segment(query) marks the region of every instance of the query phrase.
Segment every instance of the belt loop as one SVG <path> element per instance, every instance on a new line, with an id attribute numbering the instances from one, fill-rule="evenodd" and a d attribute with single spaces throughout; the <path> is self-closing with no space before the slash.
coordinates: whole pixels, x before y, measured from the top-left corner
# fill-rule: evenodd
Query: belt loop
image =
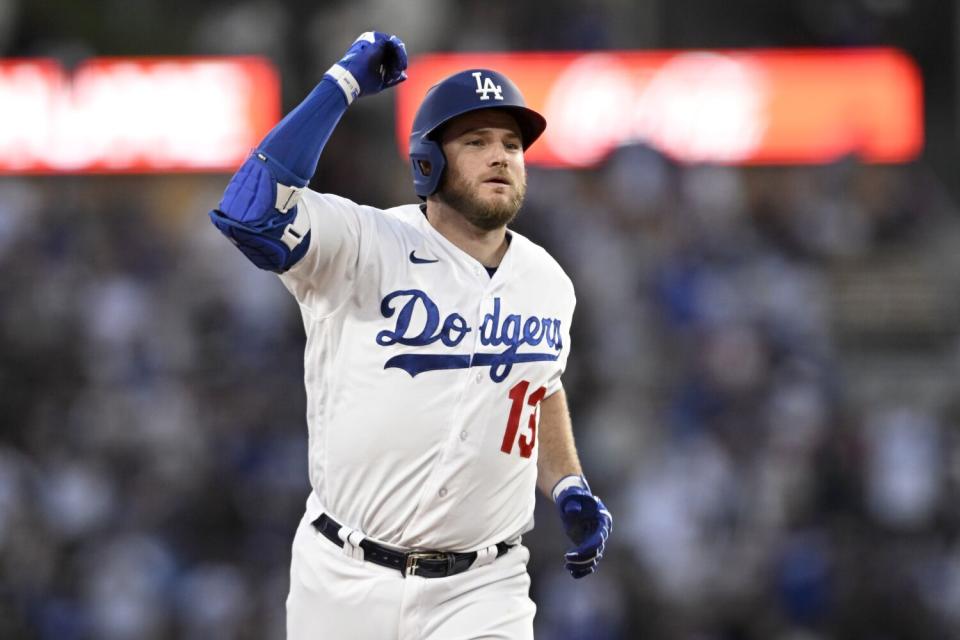
<path id="1" fill-rule="evenodd" d="M 480 567 L 489 564 L 490 564 L 496 560 L 498 556 L 498 549 L 496 545 L 491 545 L 476 552 L 477 556 L 470 568 Z"/>
<path id="2" fill-rule="evenodd" d="M 358 531 L 342 525 L 336 534 L 343 542 L 342 550 L 345 555 L 359 561 L 363 561 L 365 556 L 364 549 L 360 546 L 365 537 L 362 533 Z"/>

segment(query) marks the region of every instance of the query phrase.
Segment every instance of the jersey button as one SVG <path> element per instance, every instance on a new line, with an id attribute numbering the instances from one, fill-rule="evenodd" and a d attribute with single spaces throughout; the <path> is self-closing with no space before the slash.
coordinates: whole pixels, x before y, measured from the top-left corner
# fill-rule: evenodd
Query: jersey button
<path id="1" fill-rule="evenodd" d="M 443 486 L 438 492 L 439 497 L 444 498 L 447 494 L 447 489 Z"/>
<path id="2" fill-rule="evenodd" d="M 475 380 L 478 384 L 482 382 L 483 378 L 483 373 L 482 371 L 478 371 L 475 376 Z"/>
<path id="3" fill-rule="evenodd" d="M 461 431 L 459 435 L 459 437 L 461 441 L 465 441 L 467 439 L 468 435 L 467 431 Z"/>

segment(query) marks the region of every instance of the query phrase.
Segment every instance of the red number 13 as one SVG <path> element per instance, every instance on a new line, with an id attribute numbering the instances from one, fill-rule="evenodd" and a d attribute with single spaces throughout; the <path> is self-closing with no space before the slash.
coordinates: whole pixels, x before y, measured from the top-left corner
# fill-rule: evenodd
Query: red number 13
<path id="1" fill-rule="evenodd" d="M 508 397 L 512 400 L 512 404 L 501 447 L 502 453 L 511 454 L 516 438 L 522 411 L 525 403 L 533 408 L 529 416 L 528 423 L 529 436 L 521 435 L 519 439 L 519 452 L 522 458 L 530 458 L 536 443 L 537 413 L 537 407 L 546 394 L 546 387 L 537 388 L 528 398 L 526 395 L 530 382 L 523 380 L 510 389 Z"/>

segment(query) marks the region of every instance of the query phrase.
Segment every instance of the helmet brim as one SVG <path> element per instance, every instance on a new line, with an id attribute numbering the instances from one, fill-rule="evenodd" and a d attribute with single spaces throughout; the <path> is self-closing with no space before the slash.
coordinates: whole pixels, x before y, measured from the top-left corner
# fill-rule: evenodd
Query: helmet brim
<path id="1" fill-rule="evenodd" d="M 516 121 L 520 130 L 523 149 L 525 151 L 542 135 L 546 128 L 546 119 L 536 111 L 527 107 L 511 105 L 491 106 L 481 105 L 483 106 L 472 106 L 453 115 L 432 129 L 420 135 L 420 137 L 438 141 L 443 129 L 450 125 L 456 118 L 475 111 L 490 109 L 501 110 L 510 113 Z"/>

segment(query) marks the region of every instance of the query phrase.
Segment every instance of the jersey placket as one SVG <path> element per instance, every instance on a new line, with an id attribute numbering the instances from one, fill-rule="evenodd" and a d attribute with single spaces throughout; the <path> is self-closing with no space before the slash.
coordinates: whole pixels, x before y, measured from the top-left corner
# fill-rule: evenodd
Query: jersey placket
<path id="1" fill-rule="evenodd" d="M 472 455 L 468 442 L 470 438 L 469 426 L 464 423 L 464 416 L 470 413 L 464 409 L 476 396 L 475 388 L 483 381 L 483 371 L 468 367 L 463 372 L 459 387 L 459 394 L 449 418 L 451 427 L 448 432 L 446 442 L 425 483 L 419 506 L 413 520 L 419 523 L 426 513 L 443 513 L 452 500 L 456 499 L 456 476 L 450 473 L 451 462 L 457 455 Z M 480 324 L 482 320 L 486 301 L 489 296 L 491 278 L 479 262 L 465 256 L 460 261 L 459 267 L 465 269 L 476 285 L 466 297 L 478 299 L 471 327 L 474 335 L 470 353 L 471 363 L 481 345 L 480 340 Z M 418 546 L 421 542 L 419 535 L 412 542 Z"/>
<path id="2" fill-rule="evenodd" d="M 497 286 L 495 280 L 499 274 L 499 272 L 490 278 L 484 272 L 482 276 L 485 280 L 482 294 L 479 298 L 473 320 L 475 331 L 471 355 L 471 364 L 482 347 L 481 336 L 481 327 L 487 310 L 493 308 L 494 292 Z M 458 406 L 458 410 L 461 415 L 473 413 L 465 410 L 467 404 L 480 402 L 484 405 L 483 394 L 477 390 L 489 376 L 489 369 L 471 366 L 468 388 L 475 391 L 461 396 Z M 486 425 L 469 425 L 465 424 L 461 424 L 460 442 L 466 441 L 471 435 L 469 429 L 479 429 Z M 474 438 L 478 439 L 484 434 L 480 433 L 473 433 Z M 461 421 L 465 420 L 461 416 Z"/>

